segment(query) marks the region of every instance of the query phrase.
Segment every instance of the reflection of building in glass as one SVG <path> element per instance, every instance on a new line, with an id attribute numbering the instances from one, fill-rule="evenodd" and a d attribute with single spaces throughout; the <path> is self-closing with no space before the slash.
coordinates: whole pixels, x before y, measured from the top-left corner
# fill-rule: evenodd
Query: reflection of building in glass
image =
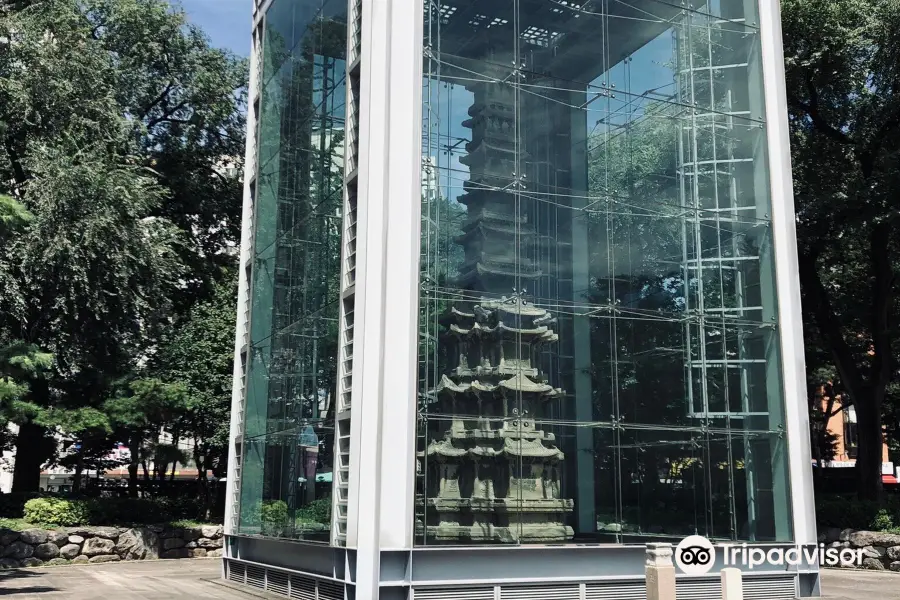
<path id="1" fill-rule="evenodd" d="M 688 535 L 789 547 L 814 543 L 804 377 L 802 368 L 793 225 L 777 6 L 774 0 L 571 2 L 553 0 L 344 1 L 275 0 L 257 12 L 246 220 L 235 395 L 227 577 L 281 594 L 342 598 L 447 598 L 463 587 L 468 597 L 639 597 L 642 586 L 644 543 L 678 541 Z M 818 570 L 811 564 L 797 572 L 760 571 L 744 588 L 772 600 L 815 592 Z M 679 594 L 702 596 L 712 579 L 679 579 Z"/>

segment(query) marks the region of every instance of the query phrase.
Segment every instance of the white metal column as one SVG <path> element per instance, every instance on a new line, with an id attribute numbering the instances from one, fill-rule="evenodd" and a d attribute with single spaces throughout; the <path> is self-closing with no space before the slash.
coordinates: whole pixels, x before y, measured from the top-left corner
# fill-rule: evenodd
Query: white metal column
<path id="1" fill-rule="evenodd" d="M 776 281 L 783 369 L 785 413 L 791 484 L 791 504 L 794 527 L 794 539 L 799 544 L 815 544 L 817 539 L 814 503 L 805 368 L 795 215 L 793 195 L 780 5 L 778 0 L 759 0 L 760 36 L 763 73 L 772 212 L 771 219 L 776 267 Z"/>
<path id="2" fill-rule="evenodd" d="M 359 234 L 356 286 L 355 361 L 352 389 L 351 463 L 347 547 L 356 549 L 356 600 L 378 599 L 381 550 L 412 548 L 414 510 L 419 229 L 421 190 L 422 3 L 416 0 L 363 0 L 360 93 L 360 141 L 358 199 Z"/>

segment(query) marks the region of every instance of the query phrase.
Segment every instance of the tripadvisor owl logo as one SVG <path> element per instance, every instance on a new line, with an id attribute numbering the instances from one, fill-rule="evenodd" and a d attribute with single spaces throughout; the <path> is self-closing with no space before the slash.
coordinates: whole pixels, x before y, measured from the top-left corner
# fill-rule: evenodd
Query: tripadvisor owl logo
<path id="1" fill-rule="evenodd" d="M 712 568 L 715 562 L 715 549 L 710 541 L 706 537 L 694 535 L 684 538 L 677 546 L 674 553 L 675 562 L 682 572 L 688 575 L 702 575 L 708 573 Z"/>

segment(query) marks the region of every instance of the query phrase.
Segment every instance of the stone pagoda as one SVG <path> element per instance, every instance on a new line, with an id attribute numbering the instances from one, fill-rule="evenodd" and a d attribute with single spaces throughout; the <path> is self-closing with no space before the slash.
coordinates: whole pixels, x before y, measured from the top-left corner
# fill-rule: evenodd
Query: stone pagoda
<path id="1" fill-rule="evenodd" d="M 418 455 L 427 467 L 424 499 L 426 520 L 418 525 L 428 541 L 485 542 L 559 542 L 571 539 L 574 531 L 564 521 L 573 508 L 573 500 L 560 498 L 560 474 L 564 453 L 554 445 L 555 436 L 537 427 L 546 402 L 564 393 L 550 385 L 539 369 L 538 356 L 542 346 L 557 342 L 552 313 L 528 303 L 520 289 L 543 274 L 533 256 L 537 235 L 524 210 L 517 210 L 517 192 L 528 188 L 516 175 L 516 155 L 523 162 L 522 143 L 516 143 L 515 92 L 513 85 L 472 83 L 466 87 L 475 97 L 464 125 L 473 131 L 461 162 L 469 167 L 470 175 L 459 201 L 467 206 L 468 218 L 457 241 L 466 251 L 455 285 L 466 300 L 451 308 L 441 319 L 443 354 L 446 358 L 442 378 L 428 394 L 428 412 L 439 417 L 430 419 L 427 445 Z"/>

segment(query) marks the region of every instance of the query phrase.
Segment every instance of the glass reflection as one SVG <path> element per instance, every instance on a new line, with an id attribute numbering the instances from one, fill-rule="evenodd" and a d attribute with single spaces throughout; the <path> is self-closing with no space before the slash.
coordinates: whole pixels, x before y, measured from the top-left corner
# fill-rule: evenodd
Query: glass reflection
<path id="1" fill-rule="evenodd" d="M 239 524 L 238 533 L 328 542 L 330 535 L 337 345 L 337 303 L 339 296 L 345 85 L 346 1 L 275 0 L 265 15 L 259 124 L 258 171 L 254 225 L 251 307 Z"/>
<path id="2" fill-rule="evenodd" d="M 725 539 L 787 540 L 791 538 L 780 379 L 758 37 L 752 3 L 724 0 L 682 6 L 658 0 L 579 4 L 554 0 L 446 0 L 426 3 L 424 50 L 418 474 L 416 529 L 419 544 L 505 544 L 589 541 L 630 542 L 698 533 Z"/>

